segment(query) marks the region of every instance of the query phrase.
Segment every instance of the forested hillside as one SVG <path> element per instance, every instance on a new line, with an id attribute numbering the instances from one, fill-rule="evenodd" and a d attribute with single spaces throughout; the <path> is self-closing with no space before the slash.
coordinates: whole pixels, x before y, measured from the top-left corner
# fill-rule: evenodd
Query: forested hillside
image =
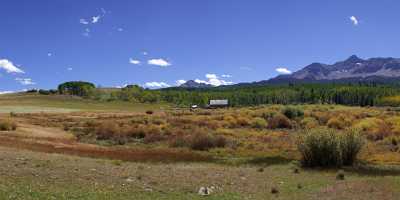
<path id="1" fill-rule="evenodd" d="M 380 105 L 385 97 L 392 97 L 400 94 L 400 90 L 398 86 L 393 84 L 378 84 L 368 83 L 346 84 L 295 84 L 277 85 L 255 86 L 233 86 L 210 88 L 169 88 L 157 90 L 153 90 L 145 89 L 139 86 L 133 85 L 128 86 L 119 90 L 110 90 L 94 89 L 85 93 L 87 98 L 95 99 L 101 101 L 115 101 L 115 100 L 150 103 L 163 102 L 186 106 L 191 104 L 206 105 L 210 99 L 228 99 L 231 106 L 248 106 L 266 104 L 337 104 L 359 106 L 369 106 Z M 384 104 L 388 105 L 387 99 Z"/>
<path id="2" fill-rule="evenodd" d="M 203 105 L 207 104 L 209 99 L 229 99 L 231 106 L 244 106 L 266 104 L 313 104 L 318 103 L 337 104 L 361 106 L 373 106 L 379 104 L 381 97 L 394 96 L 400 93 L 400 89 L 392 85 L 357 84 L 344 84 L 340 85 L 334 84 L 302 84 L 300 85 L 283 85 L 269 86 L 247 87 L 235 87 L 195 90 L 173 89 L 167 89 L 155 92 L 159 95 L 160 100 L 184 105 L 193 103 Z"/>

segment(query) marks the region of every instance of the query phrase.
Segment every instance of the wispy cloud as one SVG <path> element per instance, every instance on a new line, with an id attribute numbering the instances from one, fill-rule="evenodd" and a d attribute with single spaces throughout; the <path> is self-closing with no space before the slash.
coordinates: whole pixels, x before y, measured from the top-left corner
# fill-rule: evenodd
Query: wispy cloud
<path id="1" fill-rule="evenodd" d="M 81 18 L 79 21 L 79 23 L 86 25 L 90 24 L 89 23 L 86 19 Z"/>
<path id="2" fill-rule="evenodd" d="M 139 65 L 141 62 L 138 60 L 131 58 L 130 57 L 129 62 L 130 64 Z"/>
<path id="3" fill-rule="evenodd" d="M 226 78 L 231 78 L 233 76 L 228 74 L 224 74 L 222 75 L 221 76 L 221 77 Z"/>
<path id="4" fill-rule="evenodd" d="M 100 8 L 100 9 L 104 16 L 107 12 L 104 8 Z"/>
<path id="5" fill-rule="evenodd" d="M 157 59 L 152 59 L 148 60 L 148 64 L 150 65 L 154 65 L 158 66 L 163 67 L 171 66 L 171 62 L 170 64 L 168 61 L 161 58 Z"/>
<path id="6" fill-rule="evenodd" d="M 86 37 L 90 37 L 90 32 L 91 32 L 89 28 L 86 28 L 82 34 L 82 35 Z"/>
<path id="7" fill-rule="evenodd" d="M 353 25 L 357 26 L 359 23 L 359 21 L 357 17 L 356 16 L 352 16 L 348 19 L 350 19 L 353 24 Z"/>
<path id="8" fill-rule="evenodd" d="M 164 82 L 148 82 L 144 84 L 144 87 L 149 88 L 161 88 L 170 87 L 170 85 Z"/>
<path id="9" fill-rule="evenodd" d="M 72 71 L 74 69 L 72 67 L 68 67 L 67 69 L 68 71 Z"/>
<path id="10" fill-rule="evenodd" d="M 31 80 L 33 79 L 29 78 L 16 78 L 15 80 L 21 84 L 24 85 L 35 85 L 36 83 Z"/>
<path id="11" fill-rule="evenodd" d="M 286 68 L 282 67 L 274 69 L 277 70 L 275 71 L 281 74 L 291 74 L 292 72 Z"/>
<path id="12" fill-rule="evenodd" d="M 0 95 L 5 94 L 17 93 L 14 91 L 0 91 Z"/>
<path id="13" fill-rule="evenodd" d="M 23 71 L 16 66 L 10 61 L 6 59 L 0 59 L 0 69 L 4 69 L 7 73 L 24 73 L 24 71 Z"/>

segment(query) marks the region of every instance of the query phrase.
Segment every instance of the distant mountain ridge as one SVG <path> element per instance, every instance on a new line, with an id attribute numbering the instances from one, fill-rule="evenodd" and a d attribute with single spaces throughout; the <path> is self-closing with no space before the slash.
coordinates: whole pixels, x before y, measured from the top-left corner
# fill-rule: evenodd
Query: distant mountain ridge
<path id="1" fill-rule="evenodd" d="M 200 83 L 193 80 L 188 80 L 190 81 L 187 81 L 179 86 L 179 87 L 184 88 L 208 88 L 213 87 L 212 85 L 204 83 Z"/>
<path id="2" fill-rule="evenodd" d="M 376 80 L 379 81 L 400 79 L 400 59 L 396 58 L 372 58 L 365 60 L 360 58 L 355 55 L 352 55 L 347 59 L 331 65 L 320 63 L 313 63 L 294 73 L 289 75 L 280 75 L 274 78 L 261 82 L 268 83 L 276 83 L 299 82 L 307 83 L 309 82 L 313 83 L 318 82 L 341 82 L 364 81 L 372 81 Z"/>
<path id="3" fill-rule="evenodd" d="M 235 85 L 225 86 L 219 86 L 222 87 L 249 86 L 275 84 L 302 83 L 329 83 L 334 82 L 339 83 L 362 82 L 378 82 L 382 83 L 400 81 L 400 59 L 391 57 L 385 58 L 377 57 L 379 58 L 362 59 L 355 55 L 351 55 L 347 60 L 337 62 L 333 64 L 313 63 L 294 73 L 286 75 L 280 75 L 274 78 L 267 80 L 249 83 L 240 83 Z M 203 83 L 199 83 L 191 80 L 179 86 L 183 88 L 210 88 L 214 86 Z"/>

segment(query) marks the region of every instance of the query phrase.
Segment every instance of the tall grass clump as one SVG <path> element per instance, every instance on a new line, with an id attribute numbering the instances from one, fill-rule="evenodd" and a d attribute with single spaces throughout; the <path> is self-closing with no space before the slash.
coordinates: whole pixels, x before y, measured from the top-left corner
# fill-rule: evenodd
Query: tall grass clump
<path id="1" fill-rule="evenodd" d="M 354 129 L 350 129 L 339 135 L 339 148 L 341 152 L 341 160 L 343 165 L 347 166 L 351 166 L 357 158 L 358 153 L 360 152 L 363 145 L 364 145 L 364 141 L 359 132 Z"/>
<path id="2" fill-rule="evenodd" d="M 340 167 L 344 165 L 348 166 L 353 164 L 357 157 L 357 155 L 361 149 L 364 143 L 362 138 L 359 133 L 354 130 L 350 130 L 345 132 L 339 132 L 335 130 L 331 129 L 316 129 L 312 130 L 309 130 L 302 134 L 301 135 L 298 140 L 298 149 L 301 154 L 301 162 L 303 166 L 308 167 Z"/>

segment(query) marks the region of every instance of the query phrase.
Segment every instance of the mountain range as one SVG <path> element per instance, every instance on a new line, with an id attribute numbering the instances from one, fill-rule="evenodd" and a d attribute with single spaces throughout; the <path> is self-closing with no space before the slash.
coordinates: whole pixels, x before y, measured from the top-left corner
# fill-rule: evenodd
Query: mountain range
<path id="1" fill-rule="evenodd" d="M 339 83 L 358 82 L 385 82 L 400 81 L 400 59 L 396 58 L 378 58 L 362 59 L 354 55 L 345 60 L 337 62 L 333 64 L 313 63 L 291 74 L 285 75 L 280 75 L 274 78 L 257 82 L 249 83 L 240 83 L 237 85 L 259 85 L 276 84 L 299 83 L 324 83 L 335 82 Z M 179 87 L 192 88 L 200 88 L 211 87 L 213 86 L 202 83 L 198 83 L 194 81 L 189 81 Z"/>

